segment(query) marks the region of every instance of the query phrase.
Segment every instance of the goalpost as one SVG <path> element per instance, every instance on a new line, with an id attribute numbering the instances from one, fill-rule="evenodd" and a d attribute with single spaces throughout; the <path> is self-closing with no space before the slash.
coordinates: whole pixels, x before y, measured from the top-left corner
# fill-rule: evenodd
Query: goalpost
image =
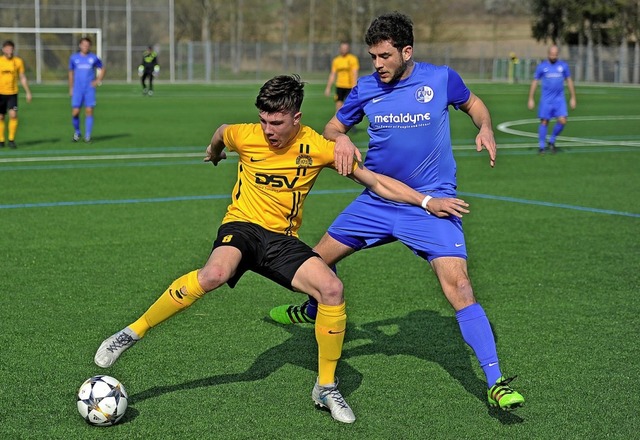
<path id="1" fill-rule="evenodd" d="M 42 81 L 43 51 L 41 37 L 42 34 L 62 34 L 87 36 L 85 35 L 90 34 L 95 35 L 95 53 L 102 59 L 102 28 L 54 28 L 0 27 L 0 34 L 35 34 L 35 57 L 36 81 L 39 85 Z"/>

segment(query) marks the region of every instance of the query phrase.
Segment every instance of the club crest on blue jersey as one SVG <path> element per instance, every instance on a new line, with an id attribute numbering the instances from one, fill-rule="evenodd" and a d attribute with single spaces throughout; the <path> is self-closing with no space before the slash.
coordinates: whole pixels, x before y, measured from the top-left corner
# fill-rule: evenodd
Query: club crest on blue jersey
<path id="1" fill-rule="evenodd" d="M 434 97 L 434 93 L 433 89 L 428 86 L 422 86 L 416 90 L 415 95 L 416 100 L 421 103 L 426 103 L 430 102 L 433 98 Z"/>

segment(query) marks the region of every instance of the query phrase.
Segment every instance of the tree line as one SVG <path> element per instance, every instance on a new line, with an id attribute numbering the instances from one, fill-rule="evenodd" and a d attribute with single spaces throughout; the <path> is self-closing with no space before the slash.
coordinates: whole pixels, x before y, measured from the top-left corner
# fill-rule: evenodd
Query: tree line
<path id="1" fill-rule="evenodd" d="M 533 17 L 532 36 L 539 41 L 550 41 L 558 45 L 569 44 L 578 46 L 578 59 L 584 69 L 584 80 L 591 81 L 596 80 L 596 65 L 604 47 L 619 47 L 618 64 L 620 68 L 620 82 L 628 82 L 631 70 L 634 84 L 640 82 L 640 0 L 530 0 Z M 633 50 L 633 61 L 630 62 L 629 50 Z"/>

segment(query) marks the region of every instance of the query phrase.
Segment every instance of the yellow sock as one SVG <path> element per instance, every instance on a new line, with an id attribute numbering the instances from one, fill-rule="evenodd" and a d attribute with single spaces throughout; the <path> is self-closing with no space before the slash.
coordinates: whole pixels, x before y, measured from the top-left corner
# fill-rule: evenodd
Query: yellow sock
<path id="1" fill-rule="evenodd" d="M 184 309 L 192 305 L 195 301 L 199 299 L 206 293 L 197 280 L 197 269 L 175 280 L 168 288 L 146 312 L 136 321 L 129 326 L 141 339 L 150 328 L 159 324 Z"/>
<path id="2" fill-rule="evenodd" d="M 16 118 L 11 118 L 9 119 L 8 130 L 8 140 L 11 141 L 15 140 L 15 135 L 17 130 L 18 124 L 18 119 Z"/>
<path id="3" fill-rule="evenodd" d="M 5 140 L 5 121 L 4 119 L 0 119 L 0 142 L 4 142 Z"/>
<path id="4" fill-rule="evenodd" d="M 335 372 L 338 361 L 341 356 L 347 320 L 345 302 L 340 305 L 333 306 L 318 304 L 318 309 L 315 326 L 315 333 L 318 346 L 318 381 L 319 385 L 328 385 L 335 382 Z"/>

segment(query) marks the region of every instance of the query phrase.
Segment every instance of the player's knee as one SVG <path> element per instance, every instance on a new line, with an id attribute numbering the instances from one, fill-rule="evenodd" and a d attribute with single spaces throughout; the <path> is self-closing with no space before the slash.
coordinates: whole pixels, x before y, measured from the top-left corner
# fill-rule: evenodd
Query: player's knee
<path id="1" fill-rule="evenodd" d="M 223 284 L 227 282 L 230 277 L 228 271 L 221 266 L 215 265 L 211 265 L 203 268 L 198 272 L 198 281 L 205 292 L 208 292 L 215 289 Z"/>
<path id="2" fill-rule="evenodd" d="M 344 303 L 343 289 L 343 285 L 340 279 L 335 276 L 333 276 L 324 283 L 319 292 L 321 298 L 320 302 L 324 304 L 331 305 L 338 305 Z"/>
<path id="3" fill-rule="evenodd" d="M 475 302 L 473 291 L 470 280 L 466 277 L 462 277 L 452 281 L 447 285 L 443 285 L 443 289 L 445 289 L 447 296 L 457 302 L 467 302 L 471 301 Z"/>
<path id="4" fill-rule="evenodd" d="M 463 295 L 473 295 L 473 293 L 471 283 L 469 279 L 465 277 L 466 278 L 457 279 L 455 289 Z"/>

